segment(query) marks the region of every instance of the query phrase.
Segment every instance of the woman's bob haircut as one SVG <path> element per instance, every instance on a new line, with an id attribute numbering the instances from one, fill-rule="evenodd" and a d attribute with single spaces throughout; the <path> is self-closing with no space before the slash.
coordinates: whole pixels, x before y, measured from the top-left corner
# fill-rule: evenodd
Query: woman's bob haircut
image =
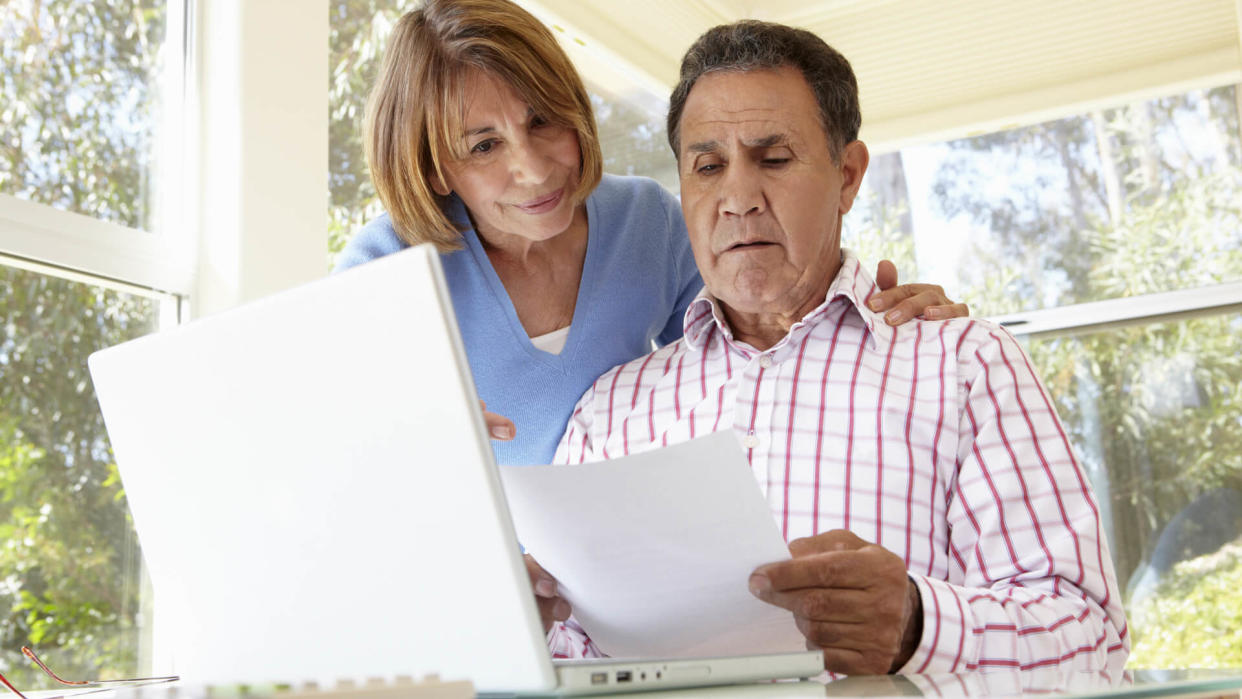
<path id="1" fill-rule="evenodd" d="M 534 112 L 555 125 L 571 128 L 577 133 L 582 163 L 577 188 L 571 195 L 575 204 L 581 204 L 601 180 L 602 160 L 593 110 L 579 74 L 546 26 L 509 0 L 427 0 L 420 8 L 403 15 L 392 32 L 382 67 L 368 101 L 364 140 L 372 181 L 398 235 L 410 245 L 432 242 L 441 252 L 461 248 L 460 231 L 445 213 L 447 199 L 432 190 L 432 178 L 444 183 L 444 164 L 466 156 L 464 137 L 466 79 L 471 71 L 481 71 L 511 85 Z"/>

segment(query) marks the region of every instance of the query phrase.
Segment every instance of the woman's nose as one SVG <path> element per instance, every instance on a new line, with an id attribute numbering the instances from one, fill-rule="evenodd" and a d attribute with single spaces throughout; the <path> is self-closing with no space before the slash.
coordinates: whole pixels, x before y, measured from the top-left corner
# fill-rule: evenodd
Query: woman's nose
<path id="1" fill-rule="evenodd" d="M 510 170 L 516 181 L 520 183 L 535 184 L 541 183 L 547 180 L 552 170 L 553 164 L 552 159 L 538 143 L 528 137 L 515 144 L 510 151 Z"/>

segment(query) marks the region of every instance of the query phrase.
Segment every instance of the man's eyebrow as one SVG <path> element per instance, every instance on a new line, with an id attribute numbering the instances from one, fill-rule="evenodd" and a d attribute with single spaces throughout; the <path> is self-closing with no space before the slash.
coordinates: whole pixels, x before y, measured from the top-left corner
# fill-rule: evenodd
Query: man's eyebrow
<path id="1" fill-rule="evenodd" d="M 788 143 L 789 139 L 787 135 L 782 133 L 778 133 L 743 142 L 743 145 L 748 148 L 768 148 L 780 145 L 784 145 Z M 689 153 L 707 153 L 716 151 L 720 149 L 719 141 L 712 140 L 693 143 L 686 146 L 685 151 Z"/>
<path id="2" fill-rule="evenodd" d="M 749 141 L 744 141 L 744 145 L 751 148 L 767 148 L 787 144 L 789 140 L 786 134 L 779 133 L 769 135 L 761 138 Z"/>

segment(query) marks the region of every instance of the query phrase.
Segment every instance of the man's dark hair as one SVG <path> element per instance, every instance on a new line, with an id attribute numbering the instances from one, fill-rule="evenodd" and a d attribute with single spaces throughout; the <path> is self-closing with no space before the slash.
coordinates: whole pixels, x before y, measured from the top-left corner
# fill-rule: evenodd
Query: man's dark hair
<path id="1" fill-rule="evenodd" d="M 844 146 L 856 139 L 861 122 L 856 79 L 848 60 L 813 33 L 784 25 L 754 20 L 744 20 L 731 24 L 718 26 L 708 30 L 690 47 L 682 61 L 679 81 L 670 98 L 667 127 L 668 138 L 675 156 L 679 157 L 680 121 L 688 95 L 698 79 L 706 74 L 723 71 L 773 70 L 788 66 L 799 69 L 818 102 L 821 123 L 827 136 L 833 159 L 838 161 Z"/>

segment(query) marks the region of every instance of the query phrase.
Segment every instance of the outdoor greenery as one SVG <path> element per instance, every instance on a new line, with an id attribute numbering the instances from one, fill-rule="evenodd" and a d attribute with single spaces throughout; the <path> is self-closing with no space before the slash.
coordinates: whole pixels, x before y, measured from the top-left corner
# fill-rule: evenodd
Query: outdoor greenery
<path id="1" fill-rule="evenodd" d="M 149 300 L 0 265 L 0 670 L 23 689 L 41 687 L 45 680 L 18 651 L 22 645 L 34 646 L 59 673 L 70 677 L 129 676 L 136 670 L 140 614 L 141 558 L 86 368 L 88 353 L 150 331 L 155 312 Z M 87 8 L 75 0 L 44 0 L 40 2 L 0 2 L 0 192 L 136 228 L 148 224 L 150 143 L 158 95 L 152 89 L 164 32 L 163 4 L 149 0 L 97 0 Z"/>
<path id="2" fill-rule="evenodd" d="M 1161 585 L 1158 594 L 1131 607 L 1131 616 L 1151 620 L 1143 626 L 1139 640 L 1133 650 L 1129 665 L 1138 668 L 1208 667 L 1231 668 L 1242 667 L 1242 567 L 1242 543 L 1235 542 L 1221 548 L 1218 552 L 1179 563 L 1167 581 Z"/>

